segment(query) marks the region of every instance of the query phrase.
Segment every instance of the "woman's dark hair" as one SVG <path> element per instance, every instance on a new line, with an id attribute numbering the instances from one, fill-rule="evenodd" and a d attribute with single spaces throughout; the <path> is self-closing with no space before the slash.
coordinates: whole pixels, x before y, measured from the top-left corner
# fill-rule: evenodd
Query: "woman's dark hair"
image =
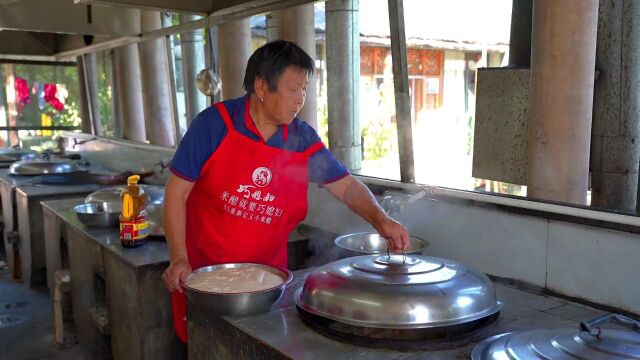
<path id="1" fill-rule="evenodd" d="M 255 79 L 259 77 L 267 82 L 270 91 L 277 91 L 277 83 L 283 73 L 288 66 L 295 66 L 306 72 L 310 77 L 314 72 L 314 61 L 306 52 L 293 42 L 282 40 L 275 40 L 264 45 L 255 51 L 248 60 L 243 86 L 244 90 L 248 93 L 252 93 L 255 91 L 254 86 Z"/>

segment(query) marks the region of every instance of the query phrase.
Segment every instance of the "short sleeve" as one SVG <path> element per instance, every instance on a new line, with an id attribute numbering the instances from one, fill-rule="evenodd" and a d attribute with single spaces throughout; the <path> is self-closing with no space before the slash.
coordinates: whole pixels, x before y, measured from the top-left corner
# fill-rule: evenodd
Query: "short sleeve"
<path id="1" fill-rule="evenodd" d="M 186 133 L 182 139 L 173 158 L 170 169 L 176 175 L 188 181 L 194 182 L 198 180 L 202 169 L 209 158 L 216 150 L 222 141 L 227 132 L 227 128 L 219 113 L 215 107 L 209 107 L 201 112 L 195 117 Z"/>
<path id="2" fill-rule="evenodd" d="M 313 147 L 317 149 L 310 155 L 309 162 L 309 168 L 308 173 L 310 182 L 318 184 L 325 184 L 337 181 L 350 174 L 345 167 L 326 147 L 322 142 L 316 131 L 306 123 L 301 121 L 300 124 L 300 130 L 304 145 L 306 149 Z"/>

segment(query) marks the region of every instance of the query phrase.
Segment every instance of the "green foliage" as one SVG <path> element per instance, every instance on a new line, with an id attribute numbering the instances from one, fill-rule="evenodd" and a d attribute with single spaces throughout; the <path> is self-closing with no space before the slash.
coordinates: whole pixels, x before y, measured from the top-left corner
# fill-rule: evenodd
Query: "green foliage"
<path id="1" fill-rule="evenodd" d="M 79 126 L 82 121 L 80 117 L 79 107 L 75 99 L 71 100 L 69 98 L 62 111 L 58 112 L 54 109 L 48 104 L 45 106 L 45 110 L 49 110 L 48 113 L 53 114 L 52 118 L 55 125 L 60 126 Z"/>
<path id="2" fill-rule="evenodd" d="M 324 144 L 328 146 L 329 142 L 328 141 L 328 115 L 327 96 L 322 96 L 317 98 L 317 108 L 318 134 Z"/>
<path id="3" fill-rule="evenodd" d="M 395 133 L 393 125 L 388 120 L 386 121 L 379 117 L 369 120 L 361 130 L 364 144 L 364 159 L 369 160 L 377 160 L 385 157 L 391 150 L 390 145 L 392 141 L 393 134 Z"/>
<path id="4" fill-rule="evenodd" d="M 110 80 L 106 72 L 99 72 L 98 83 L 98 105 L 100 117 L 101 129 L 101 135 L 110 136 L 114 136 L 115 130 L 115 125 L 114 118 L 111 113 L 112 95 L 110 83 Z"/>

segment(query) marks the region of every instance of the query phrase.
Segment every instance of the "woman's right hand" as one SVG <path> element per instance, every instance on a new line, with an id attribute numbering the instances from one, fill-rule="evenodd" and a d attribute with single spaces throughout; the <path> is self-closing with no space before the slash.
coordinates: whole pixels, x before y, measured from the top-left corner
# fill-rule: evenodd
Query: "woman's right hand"
<path id="1" fill-rule="evenodd" d="M 191 267 L 187 260 L 177 260 L 171 262 L 169 266 L 164 272 L 162 276 L 165 287 L 170 291 L 177 291 L 181 293 L 183 292 L 182 286 L 181 286 L 179 281 L 186 282 L 188 276 L 192 271 Z"/>

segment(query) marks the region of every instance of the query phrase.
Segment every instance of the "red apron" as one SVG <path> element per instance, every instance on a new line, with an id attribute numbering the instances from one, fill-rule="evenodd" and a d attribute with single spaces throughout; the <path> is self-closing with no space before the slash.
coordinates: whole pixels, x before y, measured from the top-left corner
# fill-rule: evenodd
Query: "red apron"
<path id="1" fill-rule="evenodd" d="M 292 152 L 268 146 L 263 142 L 254 141 L 237 132 L 223 103 L 217 103 L 216 106 L 229 130 L 219 147 L 204 165 L 198 180 L 190 193 L 186 206 L 186 244 L 190 266 L 194 269 L 215 264 L 234 262 L 251 262 L 287 268 L 287 240 L 289 235 L 306 216 L 307 208 L 308 158 L 319 146 L 312 146 L 304 152 Z M 187 342 L 186 299 L 184 294 L 174 291 L 172 297 L 175 329 L 181 340 Z"/>

